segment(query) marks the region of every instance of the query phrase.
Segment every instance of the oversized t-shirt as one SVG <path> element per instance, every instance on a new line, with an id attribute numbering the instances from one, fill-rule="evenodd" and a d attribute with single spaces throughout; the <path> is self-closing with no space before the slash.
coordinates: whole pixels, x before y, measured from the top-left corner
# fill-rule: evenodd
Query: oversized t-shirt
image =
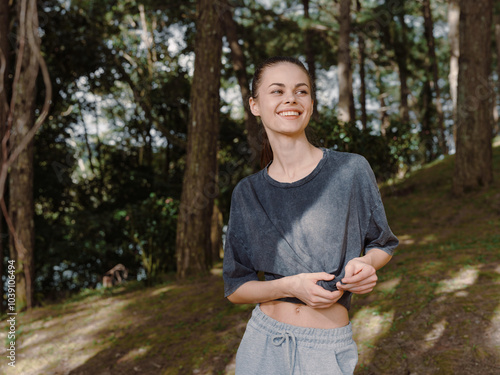
<path id="1" fill-rule="evenodd" d="M 305 177 L 292 183 L 279 182 L 270 177 L 266 168 L 241 180 L 234 189 L 232 196 L 229 222 L 224 247 L 223 275 L 225 286 L 225 297 L 231 295 L 239 287 L 250 280 L 258 280 L 258 271 L 264 272 L 265 281 L 301 273 L 326 272 L 337 276 L 331 281 L 318 281 L 319 285 L 330 291 L 336 290 L 336 283 L 345 276 L 345 267 L 349 260 L 363 255 L 370 249 L 380 249 L 392 255 L 398 243 L 388 224 L 378 187 L 372 169 L 364 157 L 356 154 L 340 152 L 323 148 L 323 157 L 313 171 Z M 338 302 L 349 310 L 351 293 L 346 291 Z"/>

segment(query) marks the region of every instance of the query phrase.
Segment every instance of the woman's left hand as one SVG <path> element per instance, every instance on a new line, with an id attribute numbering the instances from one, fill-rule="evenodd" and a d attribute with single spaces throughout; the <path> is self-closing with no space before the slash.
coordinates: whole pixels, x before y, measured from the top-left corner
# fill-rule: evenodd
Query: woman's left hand
<path id="1" fill-rule="evenodd" d="M 341 282 L 336 283 L 337 288 L 342 291 L 349 291 L 356 294 L 365 294 L 371 292 L 374 288 L 377 282 L 378 278 L 376 274 L 376 269 L 370 264 L 363 261 L 363 258 L 355 258 L 347 263 L 345 270 L 345 275 Z"/>

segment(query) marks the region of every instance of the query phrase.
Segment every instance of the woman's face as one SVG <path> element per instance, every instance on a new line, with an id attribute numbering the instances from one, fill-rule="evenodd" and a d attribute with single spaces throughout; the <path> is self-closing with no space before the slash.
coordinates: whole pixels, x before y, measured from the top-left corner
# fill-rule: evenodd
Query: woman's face
<path id="1" fill-rule="evenodd" d="M 250 98 L 250 106 L 252 113 L 256 116 L 260 116 L 264 126 L 269 136 L 273 136 L 269 133 L 277 133 L 291 136 L 302 134 L 307 126 L 313 111 L 313 102 L 311 92 L 311 84 L 308 75 L 299 67 L 294 64 L 285 62 L 268 67 L 263 71 L 256 98 Z"/>

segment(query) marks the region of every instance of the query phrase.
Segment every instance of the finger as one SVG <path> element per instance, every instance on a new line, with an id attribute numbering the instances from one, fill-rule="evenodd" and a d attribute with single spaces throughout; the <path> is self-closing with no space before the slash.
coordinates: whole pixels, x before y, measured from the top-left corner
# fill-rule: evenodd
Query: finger
<path id="1" fill-rule="evenodd" d="M 336 291 L 331 291 L 327 290 L 320 286 L 319 286 L 313 290 L 312 297 L 313 298 L 318 297 L 316 298 L 321 298 L 328 301 L 334 300 L 336 298 L 340 298 L 343 293 L 343 292 L 338 290 Z"/>
<path id="2" fill-rule="evenodd" d="M 348 278 L 354 275 L 354 273 L 355 267 L 350 263 L 348 263 L 345 268 L 345 271 L 344 278 Z"/>
<path id="3" fill-rule="evenodd" d="M 352 293 L 359 294 L 364 294 L 369 293 L 374 290 L 375 284 L 369 284 L 367 285 L 355 287 L 350 290 Z"/>
<path id="4" fill-rule="evenodd" d="M 356 283 L 373 276 L 376 275 L 375 269 L 371 268 L 363 268 L 353 275 L 348 277 L 344 277 L 342 280 L 343 285 L 344 284 L 351 284 Z"/>
<path id="5" fill-rule="evenodd" d="M 359 294 L 368 293 L 372 291 L 376 285 L 376 280 L 371 279 L 373 280 L 365 280 L 361 283 L 353 284 L 346 284 L 340 285 L 338 286 L 339 290 L 349 291 L 353 293 Z"/>
<path id="6" fill-rule="evenodd" d="M 332 280 L 335 278 L 335 275 L 324 272 L 320 272 L 316 273 L 312 273 L 311 275 L 313 275 L 316 279 L 317 280 L 323 280 L 327 281 Z"/>
<path id="7" fill-rule="evenodd" d="M 331 305 L 339 300 L 342 296 L 344 292 L 342 291 L 336 291 L 334 292 L 327 292 L 330 293 L 326 296 L 311 296 L 308 302 L 308 305 L 315 308 L 323 308 L 331 306 Z"/>

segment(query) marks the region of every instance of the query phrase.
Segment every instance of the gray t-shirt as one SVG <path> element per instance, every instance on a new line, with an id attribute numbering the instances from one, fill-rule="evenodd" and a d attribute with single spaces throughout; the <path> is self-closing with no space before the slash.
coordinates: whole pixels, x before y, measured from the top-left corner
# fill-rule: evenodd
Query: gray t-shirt
<path id="1" fill-rule="evenodd" d="M 366 159 L 360 155 L 323 149 L 323 157 L 316 167 L 308 176 L 291 183 L 278 182 L 269 176 L 266 168 L 241 180 L 234 189 L 232 196 L 230 216 L 225 242 L 223 272 L 226 298 L 243 284 L 252 280 L 258 280 L 258 272 L 263 271 L 267 280 L 309 272 L 326 272 L 337 276 L 331 281 L 319 281 L 318 284 L 331 291 L 336 290 L 336 282 L 343 278 L 347 262 L 373 248 L 380 249 L 392 255 L 399 241 L 390 230 L 374 174 Z M 346 292 L 338 302 L 349 309 L 351 293 Z M 283 299 L 299 303 L 298 299 Z"/>

